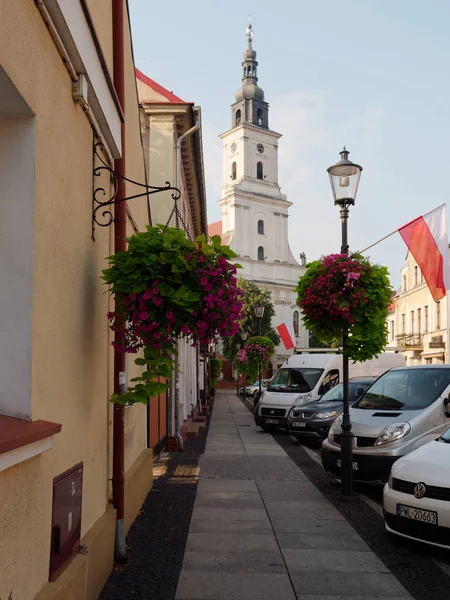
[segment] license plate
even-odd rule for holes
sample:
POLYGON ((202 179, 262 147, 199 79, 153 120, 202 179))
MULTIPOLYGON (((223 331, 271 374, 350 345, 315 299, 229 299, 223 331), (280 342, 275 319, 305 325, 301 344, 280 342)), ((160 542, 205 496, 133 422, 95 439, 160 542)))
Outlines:
MULTIPOLYGON (((352 469, 355 470, 359 470, 359 466, 358 462, 352 462, 352 469)), ((336 462, 336 466, 340 468, 341 468, 342 463, 341 459, 337 459, 336 462)))
POLYGON ((279 420, 277 419, 265 419, 265 423, 270 424, 278 424, 279 422, 279 420))
POLYGON ((306 423, 304 422, 292 422, 292 426, 295 428, 304 428, 306 427, 306 423))
POLYGON ((424 510, 400 504, 397 504, 397 515, 403 517, 413 520, 424 522, 430 524, 437 525, 437 512, 433 511, 424 510))

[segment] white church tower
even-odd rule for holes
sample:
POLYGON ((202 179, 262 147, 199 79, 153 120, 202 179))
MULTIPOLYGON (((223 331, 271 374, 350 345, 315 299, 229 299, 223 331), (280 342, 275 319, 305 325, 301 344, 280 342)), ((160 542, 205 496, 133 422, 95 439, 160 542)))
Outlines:
MULTIPOLYGON (((300 276, 306 270, 295 259, 290 249, 288 239, 288 210, 292 204, 281 191, 278 180, 278 141, 282 135, 269 128, 269 104, 265 101, 264 92, 258 85, 256 52, 252 48, 253 30, 250 22, 247 31, 248 44, 242 64, 242 85, 235 95, 236 100, 232 106, 232 128, 220 136, 223 142, 223 180, 222 197, 219 202, 222 212, 222 235, 230 246, 239 256, 237 260, 243 267, 239 274, 263 288, 271 291, 276 313, 272 325, 276 326, 284 322, 292 322, 297 336, 297 347, 308 347, 308 334, 302 327, 294 289, 300 276)), ((287 352, 282 344, 276 349, 274 368, 278 368, 287 356, 292 355, 292 350, 287 352)))

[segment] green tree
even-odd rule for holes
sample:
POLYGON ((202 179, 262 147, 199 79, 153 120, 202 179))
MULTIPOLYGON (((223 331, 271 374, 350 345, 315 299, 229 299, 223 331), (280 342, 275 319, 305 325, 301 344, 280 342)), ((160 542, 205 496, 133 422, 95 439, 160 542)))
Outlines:
POLYGON ((236 335, 223 339, 223 355, 229 360, 234 361, 235 358, 242 341, 241 333, 244 331, 248 333, 249 338, 259 335, 257 320, 254 313, 254 308, 256 304, 261 303, 265 308, 263 316, 261 320, 261 335, 268 338, 277 346, 280 342, 280 337, 277 332, 273 327, 279 323, 272 323, 272 319, 275 314, 275 310, 270 291, 261 289, 255 284, 240 277, 238 280, 238 286, 243 290, 244 317, 240 324, 240 331, 236 335))

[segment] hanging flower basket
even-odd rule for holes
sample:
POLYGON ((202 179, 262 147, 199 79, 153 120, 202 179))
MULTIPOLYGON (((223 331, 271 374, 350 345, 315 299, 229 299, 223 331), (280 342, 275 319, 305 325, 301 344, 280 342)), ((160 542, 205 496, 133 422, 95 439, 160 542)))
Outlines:
POLYGON ((127 239, 128 245, 127 250, 109 257, 109 268, 103 271, 103 277, 115 299, 115 311, 108 313, 111 328, 117 335, 119 342, 112 342, 116 349, 130 353, 136 353, 142 349, 145 357, 136 359, 137 365, 147 365, 148 371, 132 381, 139 383, 127 394, 113 397, 115 402, 148 402, 148 396, 163 390, 165 386, 153 380, 159 377, 170 377, 173 367, 171 358, 177 354, 177 338, 182 335, 190 339, 193 345, 233 335, 238 331, 243 312, 242 293, 237 285, 236 272, 237 266, 230 263, 229 259, 237 256, 226 246, 222 246, 220 236, 214 236, 209 243, 203 235, 194 241, 190 240, 183 230, 161 226, 149 227, 146 232, 139 233, 127 239))
POLYGON ((350 333, 345 354, 355 361, 366 361, 376 356, 383 351, 387 342, 388 333, 386 320, 392 293, 387 268, 379 265, 374 265, 361 255, 334 254, 322 258, 307 265, 307 272, 300 279, 296 289, 298 293, 297 303, 303 312, 303 322, 306 328, 312 331, 318 340, 330 346, 342 342, 342 328, 347 326, 350 333))
POLYGON ((258 374, 259 363, 263 369, 269 365, 271 357, 274 351, 274 344, 271 339, 263 336, 257 336, 259 337, 252 338, 245 344, 244 348, 239 350, 236 356, 236 365, 239 374, 243 374, 251 378, 256 378, 258 374))

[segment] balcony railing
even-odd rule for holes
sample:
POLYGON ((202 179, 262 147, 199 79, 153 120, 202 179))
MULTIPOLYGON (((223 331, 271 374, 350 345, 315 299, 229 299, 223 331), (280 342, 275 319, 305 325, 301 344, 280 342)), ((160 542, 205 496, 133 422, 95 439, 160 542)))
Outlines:
POLYGON ((423 349, 423 334, 402 334, 396 336, 397 341, 398 345, 404 348, 414 348, 423 349))

